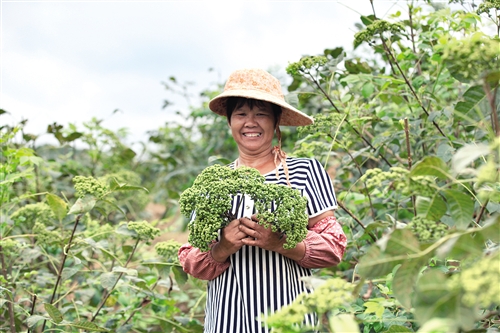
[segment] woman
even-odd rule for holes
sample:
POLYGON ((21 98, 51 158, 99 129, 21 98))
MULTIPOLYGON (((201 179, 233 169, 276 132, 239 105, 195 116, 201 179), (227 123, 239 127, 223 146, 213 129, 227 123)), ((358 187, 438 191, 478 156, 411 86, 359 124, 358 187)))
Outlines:
MULTIPOLYGON (((244 333, 269 332, 264 320, 270 314, 290 303, 301 293, 309 291, 301 278, 311 275, 311 268, 323 268, 338 264, 342 258, 346 245, 346 238, 334 215, 337 204, 331 180, 319 162, 313 159, 287 157, 281 149, 281 134, 279 126, 301 126, 313 123, 313 119, 285 102, 279 81, 267 72, 257 69, 246 69, 233 72, 226 83, 223 93, 211 100, 209 106, 212 111, 227 118, 232 135, 238 147, 239 156, 229 167, 247 166, 255 168, 266 178, 266 182, 280 184, 298 189, 308 200, 307 211, 309 218, 307 238, 292 249, 282 249, 286 237, 260 226, 253 211, 253 203, 243 197, 234 197, 233 210, 238 206, 237 218, 221 230, 219 240, 213 244, 209 252, 202 252, 187 243, 179 249, 179 258, 185 272, 208 282, 205 323, 205 333, 244 333), (275 148, 272 144, 275 132, 279 142, 275 148), (245 200, 243 205, 238 205, 239 200, 245 200)), ((303 319, 305 325, 314 326, 318 318, 312 314, 303 319)))

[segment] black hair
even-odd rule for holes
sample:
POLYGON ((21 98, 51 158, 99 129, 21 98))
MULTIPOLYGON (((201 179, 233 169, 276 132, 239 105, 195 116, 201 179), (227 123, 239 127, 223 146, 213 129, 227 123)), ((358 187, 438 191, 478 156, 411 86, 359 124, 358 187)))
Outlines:
MULTIPOLYGON (((256 99, 241 97, 228 97, 226 101, 226 112, 228 123, 230 124, 232 114, 236 109, 246 105, 250 108, 257 107, 264 107, 264 101, 256 99)), ((271 105, 274 117, 274 125, 276 126, 277 121, 280 119, 282 113, 282 109, 279 105, 269 102, 271 105)))

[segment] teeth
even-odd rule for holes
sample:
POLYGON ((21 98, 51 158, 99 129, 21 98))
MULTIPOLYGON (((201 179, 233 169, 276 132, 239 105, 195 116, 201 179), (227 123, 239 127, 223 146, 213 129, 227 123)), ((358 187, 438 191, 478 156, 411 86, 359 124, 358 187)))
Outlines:
POLYGON ((261 135, 261 133, 246 133, 248 134, 244 134, 244 136, 251 137, 260 137, 261 135))

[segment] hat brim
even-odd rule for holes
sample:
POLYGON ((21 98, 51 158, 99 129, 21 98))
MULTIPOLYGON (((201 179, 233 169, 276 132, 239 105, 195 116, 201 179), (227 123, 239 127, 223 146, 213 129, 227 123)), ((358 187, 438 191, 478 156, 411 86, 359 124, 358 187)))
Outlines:
POLYGON ((223 92, 209 102, 209 108, 215 113, 223 116, 227 116, 226 111, 226 102, 228 97, 242 97, 265 101, 281 106, 282 110, 281 119, 279 125, 284 126, 304 126, 312 124, 314 122, 313 118, 300 111, 284 101, 266 92, 255 90, 239 89, 231 89, 223 92))

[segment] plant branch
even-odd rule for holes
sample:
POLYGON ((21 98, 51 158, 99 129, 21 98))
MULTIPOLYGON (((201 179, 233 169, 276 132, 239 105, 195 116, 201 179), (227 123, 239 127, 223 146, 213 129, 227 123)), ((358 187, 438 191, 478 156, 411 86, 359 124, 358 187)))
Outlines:
MULTIPOLYGON (((30 316, 32 316, 34 314, 36 302, 37 300, 37 295, 35 294, 33 294, 32 307, 31 305, 30 316)), ((28 327, 27 333, 30 333, 31 329, 29 328, 28 327)))
MULTIPOLYGON (((362 230, 366 230, 366 228, 362 222, 345 206, 339 201, 337 201, 338 205, 350 216, 364 229, 362 230)), ((369 233, 369 234, 373 241, 377 241, 376 237, 371 233, 369 233)))
MULTIPOLYGON (((400 66, 397 60, 391 51, 387 45, 385 49, 391 62, 392 61, 393 61, 404 80, 407 86, 409 87, 410 91, 418 103, 421 108, 427 116, 428 118, 430 114, 427 109, 423 104, 414 89, 411 83, 400 66)), ((447 137, 446 136, 439 126, 435 121, 432 121, 433 124, 439 132, 443 137, 447 137)), ((386 42, 382 35, 381 37, 382 43, 386 46, 386 42)))
MULTIPOLYGON (((417 54, 416 48, 415 37, 415 33, 413 25, 413 8, 414 10, 413 4, 408 4, 409 14, 410 34, 411 38, 412 46, 414 54, 417 54)), ((420 63, 420 59, 418 59, 416 63, 416 65, 417 71, 419 75, 422 75, 422 71, 420 63)))
POLYGON ((476 218, 475 223, 478 226, 480 226, 479 223, 481 221, 482 217, 483 216, 487 205, 489 201, 487 200, 481 207, 480 211, 476 218))
MULTIPOLYGON (((319 83, 312 75, 310 72, 303 72, 304 74, 308 74, 310 77, 310 79, 326 98, 333 107, 337 113, 341 114, 341 112, 330 97, 324 90, 319 83)), ((371 142, 367 139, 350 123, 348 119, 345 119, 345 121, 352 129, 373 151, 377 151, 375 147, 371 144, 371 142)), ((390 162, 383 156, 379 153, 379 156, 390 166, 392 166, 390 162)))
POLYGON ((496 95, 499 87, 498 84, 496 86, 492 95, 491 90, 491 88, 487 81, 485 80, 483 87, 487 97, 491 110, 491 115, 492 127, 494 132, 497 137, 500 137, 500 127, 498 113, 496 109, 496 95))
MULTIPOLYGON (((123 276, 124 272, 120 272, 115 282, 112 287, 105 292, 105 295, 101 300, 95 314, 93 316, 90 322, 94 322, 94 321, 102 308, 113 291, 121 278, 123 276)), ((126 268, 130 262, 133 256, 134 255, 140 241, 140 238, 138 238, 134 246, 132 251, 129 256, 124 266, 124 268, 126 268)))
MULTIPOLYGON (((406 146, 408 158, 408 170, 411 170, 412 166, 412 158, 411 151, 410 138, 409 127, 408 118, 404 118, 404 129, 406 142, 406 146)), ((416 198, 414 194, 411 199, 413 207, 414 215, 415 216, 417 215, 416 208, 416 198)))
MULTIPOLYGON (((62 277, 62 273, 64 268, 65 262, 68 256, 69 251, 72 245, 72 241, 77 227, 80 220, 82 216, 82 214, 80 214, 76 217, 72 232, 71 234, 67 245, 66 248, 63 248, 63 255, 58 271, 57 275, 58 274, 56 282, 54 286, 52 295, 49 302, 51 304, 53 304, 57 291, 60 282, 62 277)), ((44 320, 41 331, 44 332, 45 327, 46 323, 46 320, 44 320)))

